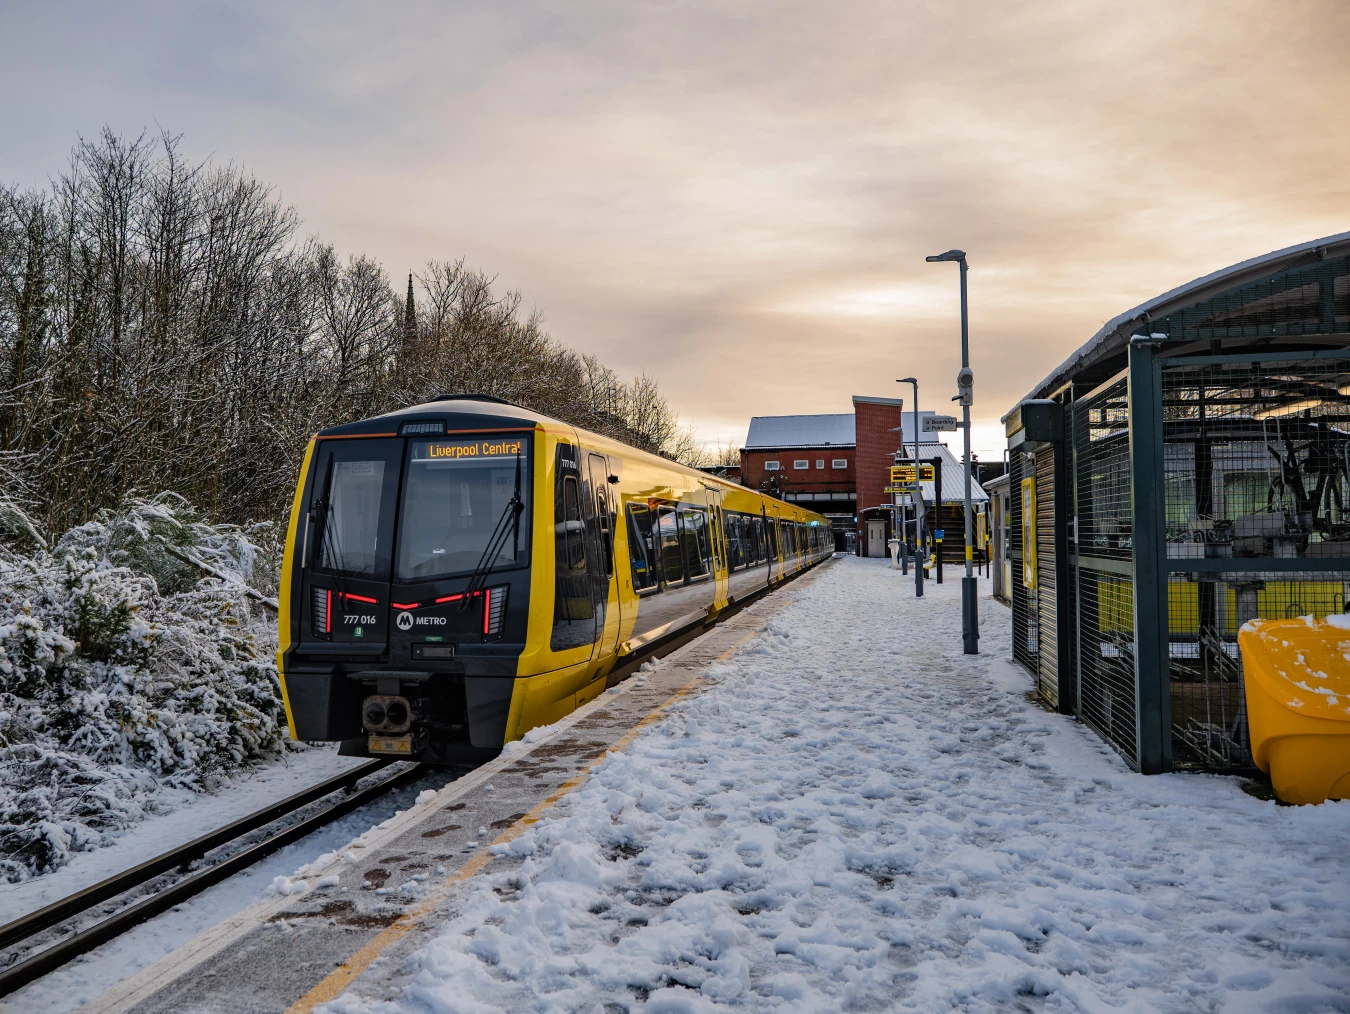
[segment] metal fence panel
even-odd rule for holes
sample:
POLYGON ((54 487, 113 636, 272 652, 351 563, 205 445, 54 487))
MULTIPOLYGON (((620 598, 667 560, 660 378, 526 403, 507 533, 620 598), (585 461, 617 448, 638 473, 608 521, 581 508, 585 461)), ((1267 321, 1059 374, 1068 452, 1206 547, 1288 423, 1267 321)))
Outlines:
POLYGON ((1221 770, 1251 767, 1237 631, 1248 619, 1320 616, 1345 610, 1350 570, 1350 360, 1255 362, 1235 360, 1163 367, 1164 457, 1169 589, 1168 632, 1173 755, 1176 766, 1221 770))
POLYGON ((1077 565, 1074 581, 1078 596, 1079 693, 1078 714, 1115 747, 1131 764, 1137 765, 1137 705, 1135 679, 1131 512, 1127 382, 1123 379, 1072 406, 1070 421, 1076 494, 1077 565))

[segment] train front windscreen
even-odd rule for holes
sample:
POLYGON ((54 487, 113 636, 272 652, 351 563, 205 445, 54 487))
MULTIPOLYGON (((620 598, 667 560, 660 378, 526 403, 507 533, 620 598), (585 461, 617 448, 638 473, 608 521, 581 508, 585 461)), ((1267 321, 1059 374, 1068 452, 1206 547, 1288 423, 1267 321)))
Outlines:
POLYGON ((389 639, 391 615, 400 604, 430 607, 490 574, 528 566, 530 545, 529 438, 503 435, 471 438, 382 438, 321 441, 316 449, 306 552, 306 628, 301 639, 341 643, 360 654, 383 651, 389 639))

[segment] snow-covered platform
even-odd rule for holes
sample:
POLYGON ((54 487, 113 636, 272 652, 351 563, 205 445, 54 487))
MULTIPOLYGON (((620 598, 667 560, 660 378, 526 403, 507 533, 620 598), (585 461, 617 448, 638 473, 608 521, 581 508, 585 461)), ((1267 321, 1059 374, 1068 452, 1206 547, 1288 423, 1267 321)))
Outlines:
POLYGON ((277 877, 274 898, 250 906, 79 1009, 84 1012, 273 1012, 313 1008, 320 1000, 337 995, 368 967, 415 953, 439 926, 440 913, 456 888, 495 863, 495 850, 520 836, 561 798, 585 781, 585 772, 610 750, 621 750, 679 699, 700 689, 711 664, 760 632, 768 621, 819 575, 807 574, 663 659, 554 726, 536 730, 492 762, 437 792, 423 792, 416 805, 336 851, 315 858, 292 877, 277 877))
POLYGON ((365 837, 363 844, 301 873, 305 889, 250 912, 250 926, 189 945, 137 979, 90 1010, 285 1010, 324 1009, 344 1014, 516 1011, 912 1010, 1350 1011, 1350 802, 1289 808, 1245 794, 1238 778, 1135 775, 1092 734, 1028 701, 1029 678, 1007 660, 1007 611, 983 598, 981 656, 961 655, 959 582, 928 586, 924 600, 885 562, 843 558, 771 597, 550 731, 365 837), (703 680, 632 735, 637 720, 700 675, 703 680), (606 745, 620 748, 581 780, 575 772, 606 745), (418 917, 390 923, 387 916, 405 908, 418 917))

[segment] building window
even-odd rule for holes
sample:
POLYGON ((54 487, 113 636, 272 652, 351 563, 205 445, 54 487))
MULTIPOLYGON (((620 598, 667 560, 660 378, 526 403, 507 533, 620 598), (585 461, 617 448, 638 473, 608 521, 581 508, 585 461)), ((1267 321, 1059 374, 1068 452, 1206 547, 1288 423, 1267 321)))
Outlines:
POLYGON ((809 460, 803 459, 796 459, 793 463, 793 468, 796 470, 804 470, 809 469, 810 465, 809 460))
POLYGON ((848 465, 847 459, 832 459, 832 469, 846 469, 848 465))
POLYGON ((816 469, 824 469, 825 463, 823 459, 816 459, 816 469))
POLYGON ((764 467, 766 471, 779 471, 781 466, 779 460, 769 460, 764 463, 764 467))

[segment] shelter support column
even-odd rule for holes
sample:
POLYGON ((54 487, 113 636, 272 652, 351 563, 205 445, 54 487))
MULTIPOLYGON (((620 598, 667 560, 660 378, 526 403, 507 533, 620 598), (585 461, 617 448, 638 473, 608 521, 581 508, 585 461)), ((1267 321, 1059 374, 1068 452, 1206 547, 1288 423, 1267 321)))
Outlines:
POLYGON ((1128 384, 1131 483, 1132 541, 1134 583, 1135 672, 1137 709, 1137 755, 1140 773, 1160 773, 1171 769, 1171 750, 1169 616, 1161 377, 1155 354, 1158 342, 1136 335, 1129 347, 1128 384))

